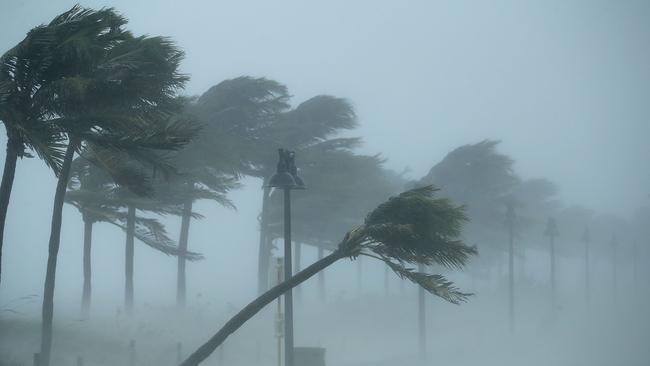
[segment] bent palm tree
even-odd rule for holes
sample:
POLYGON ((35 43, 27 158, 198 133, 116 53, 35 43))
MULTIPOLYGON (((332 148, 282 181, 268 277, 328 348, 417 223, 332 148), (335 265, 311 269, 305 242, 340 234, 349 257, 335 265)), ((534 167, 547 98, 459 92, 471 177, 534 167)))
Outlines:
POLYGON ((53 37, 46 27, 37 27, 30 31, 25 39, 0 57, 0 120, 4 125, 7 136, 6 153, 0 191, 0 274, 1 276, 2 252, 6 217, 14 180, 15 172, 18 158, 33 156, 27 150, 33 151, 51 168, 57 173, 61 168, 64 148, 61 135, 54 125, 45 120, 44 109, 46 102, 39 97, 39 89, 53 81, 53 75, 47 71, 52 62, 50 55, 53 37))
POLYGON ((183 86, 188 78, 177 71, 183 54, 170 40, 159 37, 136 37, 122 28, 127 21, 110 9, 96 11, 75 6, 70 10, 58 16, 45 27, 54 45, 46 56, 50 62, 45 73, 56 76, 52 82, 38 90, 38 98, 45 106, 43 115, 67 140, 54 198, 46 275, 43 298, 40 366, 48 366, 51 352, 55 278, 60 239, 64 198, 74 155, 89 143, 148 160, 152 151, 178 149, 189 141, 191 135, 174 133, 182 131, 170 116, 179 108, 174 98, 176 91, 183 86), (161 126, 161 121, 169 124, 161 126))
POLYGON ((470 294, 462 292, 443 276, 416 272, 409 265, 429 265, 434 263, 453 268, 463 268, 470 255, 476 254, 476 248, 465 245, 459 238, 463 223, 467 220, 462 207, 454 206, 449 200, 432 197, 436 190, 431 186, 409 190, 390 199, 373 210, 366 218, 363 224, 348 232, 332 253, 266 292, 250 303, 231 319, 211 338, 184 361, 180 366, 195 366, 205 360, 227 337, 268 304, 283 294, 337 261, 344 258, 355 259, 360 256, 368 256, 382 261, 400 277, 411 281, 423 287, 426 291, 454 304, 464 302, 470 294))

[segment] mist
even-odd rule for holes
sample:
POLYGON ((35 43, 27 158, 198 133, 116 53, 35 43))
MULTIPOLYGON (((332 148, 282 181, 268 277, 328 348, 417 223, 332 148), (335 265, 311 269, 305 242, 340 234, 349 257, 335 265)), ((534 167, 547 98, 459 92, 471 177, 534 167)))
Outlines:
MULTIPOLYGON (((47 70, 32 88, 53 94, 42 100, 25 91, 11 58, 17 44, 38 46, 28 32, 74 7, 76 1, 3 0, 0 6, 0 120, 8 133, 0 135, 5 172, 3 187, 12 186, 4 226, 0 291, 0 365, 180 365, 249 303, 279 284, 277 261, 284 258, 284 186, 270 184, 273 174, 291 174, 293 275, 337 252, 346 254, 292 289, 295 365, 286 362, 284 321, 278 322, 278 312, 287 313, 284 294, 280 311, 275 297, 210 353, 201 365, 373 366, 394 365, 650 365, 649 271, 650 249, 650 143, 650 3, 643 1, 411 1, 238 2, 184 1, 84 1, 79 6, 96 10, 111 8, 128 22, 119 26, 136 36, 167 37, 156 54, 166 67, 149 71, 154 61, 137 59, 151 54, 128 53, 87 66, 84 57, 61 51, 88 34, 46 49, 56 56, 40 65, 47 70), (54 281, 51 345, 44 345, 47 295, 46 277, 54 281), (437 213, 431 219, 398 195, 412 190, 437 213), (12 185, 5 177, 13 141, 21 141, 12 185), (54 126, 47 143, 36 143, 33 124, 54 126), (56 176, 68 150, 72 157, 69 177, 56 176), (151 88, 139 87, 154 71, 166 78, 151 88), (86 224, 92 225, 92 253, 84 258, 86 224), (58 235, 53 213, 66 190, 58 235), (376 219, 390 203, 400 204, 399 213, 376 219), (390 235, 382 236, 371 225, 390 225, 390 235), (64 76, 49 80, 56 65, 64 76), (359 231, 366 237, 349 249, 359 231), (295 155, 285 161, 278 148, 295 155), (61 240, 53 257, 54 237, 61 240), (315 359, 302 361, 299 351, 315 359), (68 85, 77 78, 91 81, 68 85)), ((137 41, 126 35, 114 44, 137 41)))

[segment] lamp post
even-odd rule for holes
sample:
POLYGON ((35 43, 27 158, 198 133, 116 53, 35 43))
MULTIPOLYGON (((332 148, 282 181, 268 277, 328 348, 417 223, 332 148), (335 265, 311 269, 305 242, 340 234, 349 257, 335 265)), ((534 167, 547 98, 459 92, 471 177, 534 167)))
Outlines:
MULTIPOLYGON (((297 169, 295 165, 295 152, 284 149, 278 149, 279 159, 276 172, 269 180, 268 186, 274 188, 282 189, 284 196, 284 281, 289 280, 292 276, 291 223, 291 190, 302 189, 306 189, 302 180, 297 174, 297 169)), ((285 366, 294 366, 293 323, 293 307, 292 290, 288 290, 285 294, 285 317, 284 328, 285 350, 285 366)))

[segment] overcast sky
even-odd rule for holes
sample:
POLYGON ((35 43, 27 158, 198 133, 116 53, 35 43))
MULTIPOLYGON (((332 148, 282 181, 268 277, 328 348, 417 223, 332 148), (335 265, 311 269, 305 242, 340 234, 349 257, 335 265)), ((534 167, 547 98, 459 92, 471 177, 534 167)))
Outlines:
MULTIPOLYGON (((223 79, 244 75, 265 76, 287 84, 296 103, 322 92, 351 99, 362 123, 356 134, 365 137, 364 153, 384 153, 391 168, 400 171, 408 167, 412 178, 419 178, 448 151, 460 145, 488 138, 503 140, 500 150, 515 158, 517 171, 524 177, 547 177, 558 184, 565 201, 620 213, 650 201, 650 173, 648 168, 650 125, 650 2, 646 1, 366 1, 161 1, 83 1, 82 5, 92 7, 113 6, 130 19, 128 27, 138 34, 171 36, 188 54, 182 69, 192 77, 186 93, 199 94, 223 79)), ((32 26, 45 22, 74 5, 74 0, 2 0, 0 19, 0 48, 4 51, 19 41, 32 26)), ((50 174, 42 168, 32 174, 50 174)))

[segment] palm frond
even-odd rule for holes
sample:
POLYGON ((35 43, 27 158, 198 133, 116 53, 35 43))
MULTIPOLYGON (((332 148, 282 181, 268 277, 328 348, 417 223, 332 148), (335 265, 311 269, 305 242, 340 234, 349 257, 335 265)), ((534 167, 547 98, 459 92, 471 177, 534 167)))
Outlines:
POLYGON ((399 264, 394 263, 390 261, 384 261, 400 278, 407 279, 423 288, 430 293, 439 297, 453 304, 459 304, 467 301, 468 297, 472 296, 473 294, 460 291, 452 282, 447 280, 444 276, 435 274, 429 274, 415 271, 414 269, 405 267, 399 264))

